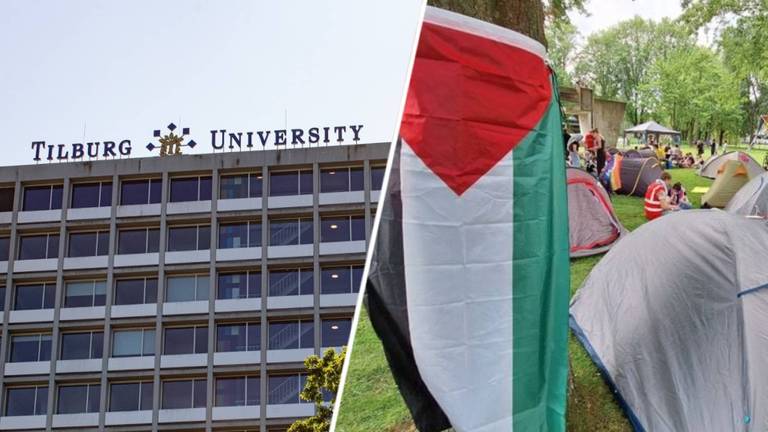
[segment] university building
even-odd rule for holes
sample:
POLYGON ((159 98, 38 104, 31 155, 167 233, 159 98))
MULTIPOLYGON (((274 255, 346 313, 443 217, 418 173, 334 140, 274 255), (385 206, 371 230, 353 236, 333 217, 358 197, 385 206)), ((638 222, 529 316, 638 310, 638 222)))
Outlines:
POLYGON ((0 430, 217 431, 283 431, 296 419, 314 414, 314 405, 299 400, 305 378, 303 359, 346 344, 387 157, 388 143, 267 151, 254 151, 6 167, 0 168, 0 297, 4 302, 0 348, 0 430))

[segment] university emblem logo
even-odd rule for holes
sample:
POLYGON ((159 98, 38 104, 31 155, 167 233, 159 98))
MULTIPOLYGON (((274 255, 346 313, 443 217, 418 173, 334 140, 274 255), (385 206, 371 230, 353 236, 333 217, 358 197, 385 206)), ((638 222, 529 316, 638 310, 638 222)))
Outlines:
POLYGON ((190 128, 181 128, 181 133, 177 134, 176 131, 177 127, 174 123, 170 123, 167 127, 168 132, 164 135, 161 132, 161 130, 154 130, 153 137, 158 138, 159 146, 151 142, 145 147, 150 151, 154 151, 154 149, 159 148, 160 150, 160 156, 179 155, 183 154, 181 148, 185 146, 192 148, 196 147, 196 143, 193 139, 189 139, 186 143, 184 142, 190 132, 190 128))

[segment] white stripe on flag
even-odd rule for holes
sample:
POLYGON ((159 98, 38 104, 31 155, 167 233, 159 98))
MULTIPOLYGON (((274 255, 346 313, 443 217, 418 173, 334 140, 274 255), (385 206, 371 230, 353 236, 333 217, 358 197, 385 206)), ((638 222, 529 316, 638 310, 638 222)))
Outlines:
POLYGON ((511 152, 459 197, 428 168, 404 141, 401 156, 404 261, 410 335, 415 358, 421 377, 457 431, 512 431, 512 371, 513 349, 512 325, 513 191, 513 158, 511 152))

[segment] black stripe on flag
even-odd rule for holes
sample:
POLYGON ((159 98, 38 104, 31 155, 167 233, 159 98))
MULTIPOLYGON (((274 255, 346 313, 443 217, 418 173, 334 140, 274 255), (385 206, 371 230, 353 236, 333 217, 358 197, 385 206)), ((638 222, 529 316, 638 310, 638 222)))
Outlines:
POLYGON ((382 206, 380 223, 369 272, 364 300, 373 326, 382 343, 391 371, 418 430, 422 432, 437 432, 451 427, 450 422, 423 382, 415 361, 409 331, 405 282, 403 248, 402 208, 399 170, 401 145, 398 141, 389 179, 386 197, 382 196, 379 200, 382 206))

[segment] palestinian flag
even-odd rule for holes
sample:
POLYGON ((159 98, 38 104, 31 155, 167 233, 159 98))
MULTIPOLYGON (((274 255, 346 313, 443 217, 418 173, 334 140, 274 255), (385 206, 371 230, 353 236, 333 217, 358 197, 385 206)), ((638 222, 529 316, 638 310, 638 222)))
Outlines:
POLYGON ((419 43, 401 127, 401 138, 390 176, 367 286, 366 302, 372 323, 385 348, 390 367, 419 431, 439 431, 451 426, 460 431, 562 431, 565 427, 569 277, 569 249, 566 186, 560 111, 553 76, 545 61, 545 47, 516 32, 449 12, 428 7, 419 43))

